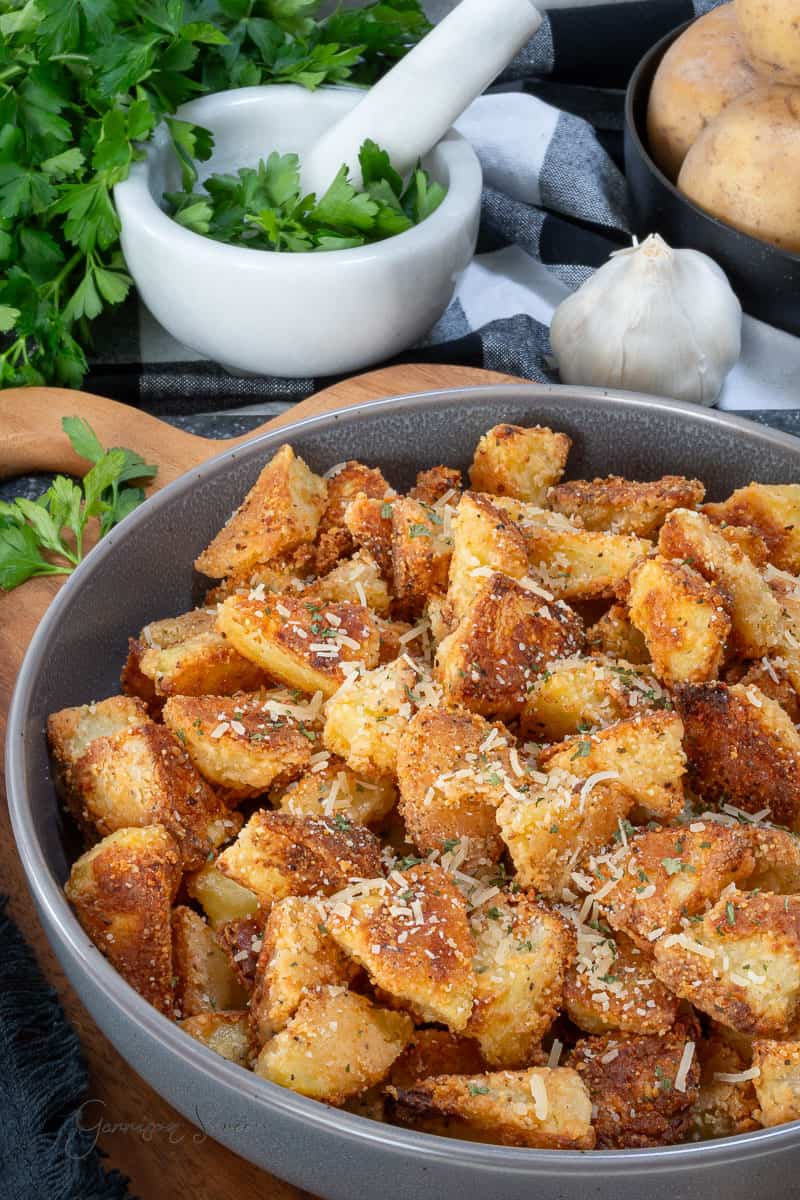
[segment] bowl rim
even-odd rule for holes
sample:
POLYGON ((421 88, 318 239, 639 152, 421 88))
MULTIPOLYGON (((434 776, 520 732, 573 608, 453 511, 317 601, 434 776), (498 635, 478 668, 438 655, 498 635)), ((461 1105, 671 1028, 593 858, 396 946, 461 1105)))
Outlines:
MULTIPOLYGON (((431 239, 444 239, 451 229, 462 227, 471 220, 482 191, 482 167, 472 145, 452 127, 430 152, 439 154, 449 175, 446 195, 436 210, 420 223, 403 232, 364 246, 322 252, 290 253, 227 244, 186 229, 164 211, 151 194, 148 182, 151 159, 168 149, 169 137, 165 122, 161 121, 143 148, 143 157, 132 164, 127 178, 114 186, 114 196, 123 229, 127 222, 130 233, 143 234, 160 242, 169 241, 175 249, 208 256, 208 266, 266 269, 290 261, 293 268, 314 272, 377 257, 403 257, 431 239), (332 267, 321 267, 330 260, 332 267)), ((295 83, 234 88, 201 96, 177 108, 176 118, 200 122, 204 110, 239 104, 258 104, 270 97, 293 97, 321 107, 341 105, 342 113, 353 107, 364 90, 352 86, 328 85, 311 92, 295 83), (353 97, 354 103, 349 105, 343 96, 353 97)))
MULTIPOLYGON (((762 252, 772 253, 785 259, 791 263, 800 265, 800 254, 782 248, 770 242, 760 239, 721 220, 700 206, 678 188, 663 172, 651 155, 644 135, 635 119, 634 104, 640 90, 642 76, 655 59, 661 61, 672 44, 691 26, 709 13, 702 13, 677 26, 663 36, 641 57, 629 79, 625 94, 624 111, 625 128, 637 152, 644 163, 657 180, 674 198, 713 225, 723 233, 745 239, 762 252)), ((645 99, 649 101, 650 88, 645 99)))
POLYGON ((372 1143, 431 1162, 459 1159, 460 1165, 486 1171, 497 1169, 534 1177, 556 1172, 580 1180, 597 1170, 609 1176, 625 1174, 631 1165, 661 1172, 719 1165, 741 1156, 759 1157, 798 1144, 800 1121, 711 1141, 643 1149, 586 1151, 529 1149, 469 1142, 386 1125, 336 1108, 285 1089, 225 1059, 188 1035, 140 996, 105 959, 82 930, 48 864, 27 816, 32 802, 26 788, 25 739, 43 736, 42 724, 30 722, 29 703, 45 646, 73 597, 140 524, 190 490, 197 480, 221 472, 241 454, 256 455, 311 429, 367 421, 387 410, 418 412, 459 398, 460 403, 478 406, 498 393, 532 401, 557 398, 566 407, 609 406, 643 411, 657 409, 690 419, 698 427, 729 427, 768 445, 792 450, 800 458, 800 441, 795 437, 729 413, 636 393, 584 387, 524 383, 458 387, 379 398, 349 408, 307 417, 256 436, 195 466, 152 496, 99 543, 64 584, 39 623, 21 665, 9 711, 6 738, 6 786, 13 833, 29 887, 50 941, 91 977, 105 1004, 114 1008, 117 1018, 137 1025, 167 1055, 176 1054, 192 1069, 241 1094, 245 1091, 264 1115, 277 1108, 286 1116, 347 1141, 353 1149, 372 1143))

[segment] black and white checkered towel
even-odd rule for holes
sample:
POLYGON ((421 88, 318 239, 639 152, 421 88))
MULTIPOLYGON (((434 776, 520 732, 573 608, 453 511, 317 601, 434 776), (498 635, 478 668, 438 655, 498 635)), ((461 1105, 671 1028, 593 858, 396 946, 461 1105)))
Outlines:
MULTIPOLYGON (((622 158, 624 88, 640 56, 669 30, 714 6, 716 0, 617 0, 611 4, 580 0, 572 6, 552 8, 539 30, 490 91, 467 110, 456 125, 475 147, 483 165, 485 186, 478 254, 462 277, 453 304, 421 344, 402 356, 405 360, 443 362, 486 367, 543 381, 556 379, 549 361, 548 324, 554 307, 615 249, 629 243, 627 201, 622 158)), ((114 313, 96 339, 96 358, 86 388, 165 414, 192 413, 258 404, 265 410, 303 398, 325 382, 317 379, 256 378, 230 373, 174 341, 134 299, 114 313)), ((746 317, 742 360, 726 383, 722 407, 793 407, 800 397, 800 342, 787 335, 746 317)), ((428 0, 428 12, 435 20, 453 7, 456 0, 428 0)))

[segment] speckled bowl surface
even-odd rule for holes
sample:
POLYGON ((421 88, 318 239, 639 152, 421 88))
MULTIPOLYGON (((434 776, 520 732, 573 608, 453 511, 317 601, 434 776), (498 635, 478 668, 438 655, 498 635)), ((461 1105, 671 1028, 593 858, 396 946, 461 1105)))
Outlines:
POLYGON ((125 983, 85 936, 61 893, 68 870, 67 841, 52 782, 44 737, 48 712, 116 692, 129 634, 154 618, 187 610, 202 593, 191 562, 241 499, 267 459, 286 440, 319 472, 349 457, 380 465, 394 485, 410 486, 418 469, 442 462, 466 468, 480 433, 497 422, 546 423, 575 439, 568 470, 572 478, 617 473, 646 479, 668 472, 702 477, 714 499, 751 480, 794 482, 800 480, 800 440, 718 412, 627 394, 614 395, 594 390, 523 385, 458 390, 385 400, 286 426, 200 466, 159 493, 108 536, 68 582, 44 617, 23 663, 9 717, 7 741, 8 796, 17 844, 44 927, 65 970, 92 1016, 132 1067, 187 1118, 252 1162, 327 1200, 367 1200, 387 1194, 394 1200, 696 1200, 785 1200, 796 1195, 800 1156, 800 1123, 704 1144, 625 1152, 555 1152, 515 1149, 446 1139, 376 1124, 286 1091, 215 1055, 154 1010, 125 983))

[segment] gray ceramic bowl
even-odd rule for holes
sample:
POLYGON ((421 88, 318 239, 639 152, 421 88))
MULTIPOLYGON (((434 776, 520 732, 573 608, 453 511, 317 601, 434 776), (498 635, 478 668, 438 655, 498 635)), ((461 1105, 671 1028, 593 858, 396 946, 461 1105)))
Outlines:
POLYGON ((354 410, 299 422, 218 457, 166 488, 106 538, 63 589, 39 627, 21 670, 8 723, 7 774, 11 813, 19 850, 46 932, 70 980, 97 1023, 135 1070, 185 1116, 247 1159, 328 1200, 368 1200, 388 1193, 395 1200, 624 1200, 749 1200, 760 1194, 779 1200, 795 1195, 800 1156, 800 1123, 706 1144, 626 1152, 546 1152, 474 1144, 386 1127, 298 1096, 237 1067, 192 1040, 140 998, 107 963, 82 932, 60 890, 68 872, 67 848, 51 777, 44 734, 46 716, 51 710, 115 692, 129 634, 154 617, 184 611, 200 596, 191 563, 254 480, 264 462, 285 439, 318 471, 350 456, 381 465, 395 486, 409 486, 418 468, 441 462, 466 467, 479 434, 498 421, 550 424, 575 439, 569 470, 576 477, 618 472, 641 478, 674 471, 704 478, 714 499, 753 479, 775 482, 800 480, 800 441, 730 416, 677 403, 589 390, 522 385, 443 392, 374 402, 354 410))

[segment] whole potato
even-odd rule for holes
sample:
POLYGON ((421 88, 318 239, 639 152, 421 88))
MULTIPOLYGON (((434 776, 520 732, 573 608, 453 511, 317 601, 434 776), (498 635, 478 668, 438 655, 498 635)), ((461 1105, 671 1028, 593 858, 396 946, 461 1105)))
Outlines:
POLYGON ((647 117, 647 128, 650 150, 655 161, 672 180, 676 179, 686 154, 706 124, 717 116, 726 105, 762 82, 755 70, 747 60, 737 24, 733 3, 726 3, 699 18, 671 45, 658 67, 650 92, 647 117))
POLYGON ((757 69, 770 77, 770 82, 789 84, 800 84, 800 0, 735 0, 735 7, 743 41, 749 58, 757 69))
POLYGON ((678 187, 699 206, 733 227, 789 251, 800 252, 800 89, 774 85, 757 89, 735 100, 705 128, 687 154, 678 179, 678 187))

